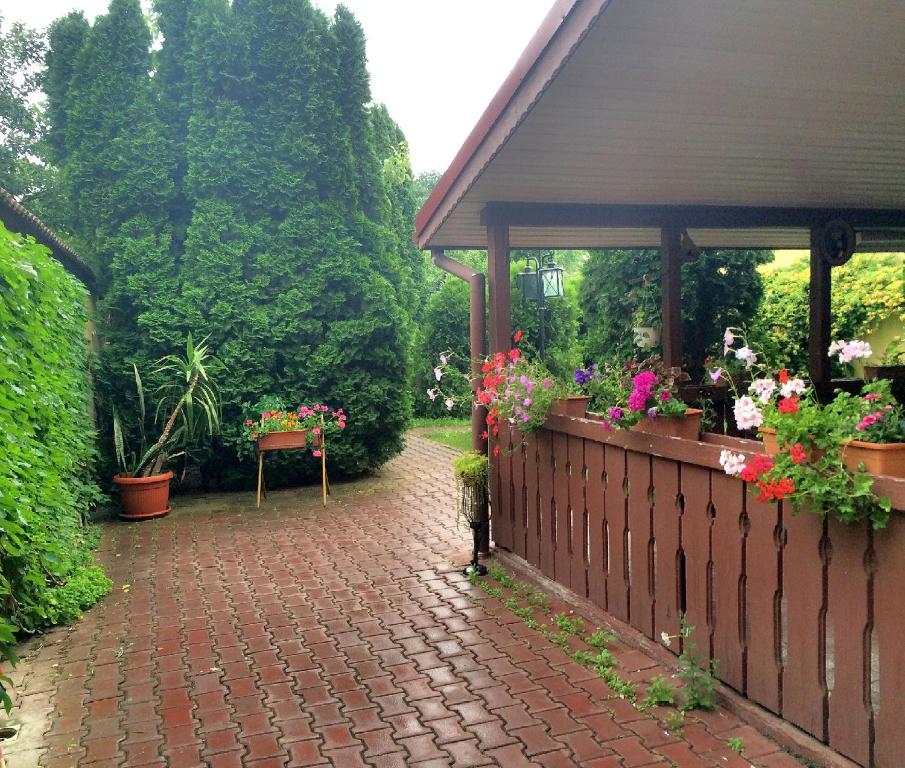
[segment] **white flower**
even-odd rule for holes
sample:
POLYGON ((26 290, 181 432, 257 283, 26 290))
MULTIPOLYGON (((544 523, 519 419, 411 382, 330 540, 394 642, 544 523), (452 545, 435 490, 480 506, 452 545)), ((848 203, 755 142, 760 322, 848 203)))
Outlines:
POLYGON ((791 379, 781 386, 780 393, 782 397, 786 398, 804 393, 806 387, 805 382, 801 379, 797 378, 795 379, 791 379))
POLYGON ((663 644, 667 647, 671 647, 671 636, 667 632, 663 631, 660 636, 663 644))
POLYGON ((439 367, 435 367, 434 370, 434 374, 437 381, 441 380, 443 374, 443 370, 439 367))
POLYGON ((846 342, 839 340, 832 341, 828 349, 828 355, 832 356, 840 352, 845 346, 846 342))
POLYGON ((872 351, 870 344, 866 342, 853 340, 845 344, 839 355, 839 359, 841 363, 848 363, 855 359, 861 359, 871 357, 872 351))
POLYGON ((728 450, 722 450, 720 456, 720 463, 725 473, 730 476, 736 476, 740 474, 745 467, 746 461, 743 454, 735 454, 728 450))
POLYGON ((444 354, 440 354, 440 360, 443 365, 444 365, 448 364, 448 360, 449 360, 448 356, 444 354))
POLYGON ((755 379, 751 384, 749 389, 757 394, 760 403, 765 404, 769 402, 776 388, 776 383, 771 379, 763 378, 765 379, 755 379))
POLYGON ((724 355, 728 353, 729 350, 734 343, 735 339, 734 335, 731 330, 727 328, 724 333, 724 355))
POLYGON ((745 362, 746 366, 749 368, 755 364, 757 360, 756 354, 748 346, 744 346, 734 352, 736 359, 745 362))
POLYGON ((448 410, 452 410, 454 406, 454 402, 452 398, 448 398, 445 400, 445 404, 448 410))
POLYGON ((745 396, 735 401, 734 410, 734 415, 738 428, 743 430, 760 427, 763 421, 763 415, 753 400, 749 396, 745 396))
POLYGON ((427 391, 427 395, 430 399, 432 401, 436 400, 436 399, 438 395, 436 390, 434 389, 428 389, 427 391))

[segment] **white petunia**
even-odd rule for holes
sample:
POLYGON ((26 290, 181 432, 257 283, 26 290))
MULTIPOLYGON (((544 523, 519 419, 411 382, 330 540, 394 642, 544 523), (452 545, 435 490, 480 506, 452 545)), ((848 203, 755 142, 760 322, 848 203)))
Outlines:
POLYGON ((746 395, 735 401, 734 410, 734 415, 738 428, 743 430, 760 427, 763 421, 763 414, 752 399, 746 395))
POLYGON ((448 410, 452 410, 454 406, 454 402, 452 398, 448 398, 445 400, 445 404, 448 410))
POLYGON ((752 367, 757 361, 757 357, 753 350, 746 346, 744 346, 735 351, 735 358, 745 363, 748 368, 752 367))
POLYGON ((666 647, 670 647, 672 638, 667 632, 663 631, 660 636, 662 642, 666 647))
POLYGON ((805 382, 799 378, 791 379, 781 386, 780 393, 782 397, 786 398, 804 393, 806 386, 805 382))
POLYGON ((776 389, 776 384, 774 380, 765 378, 763 379, 755 379, 748 388, 755 393, 762 404, 768 403, 776 389))
POLYGON ((432 401, 436 400, 436 399, 438 395, 436 390, 434 389, 428 389, 427 391, 427 395, 430 399, 432 401))
POLYGON ((434 374, 437 381, 441 380, 443 374, 443 370, 439 367, 435 367, 434 370, 434 374))
POLYGON ((745 467, 746 461, 743 454, 736 454, 728 450, 722 450, 720 456, 720 463, 725 473, 730 476, 736 476, 740 474, 745 467))
POLYGON ((727 328, 724 333, 724 355, 728 353, 729 350, 735 341, 735 337, 731 330, 727 328))

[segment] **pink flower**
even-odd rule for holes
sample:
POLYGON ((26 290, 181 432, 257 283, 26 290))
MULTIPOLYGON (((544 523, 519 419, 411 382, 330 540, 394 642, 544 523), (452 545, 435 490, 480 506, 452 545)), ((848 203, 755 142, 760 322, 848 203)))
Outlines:
POLYGON ((667 390, 662 390, 659 396, 659 400, 662 402, 668 402, 671 398, 671 393, 667 390))
POLYGON ((316 427, 312 429, 312 433, 315 435, 320 435, 321 433, 321 429, 317 427, 316 427))
POLYGON ((319 450, 314 450, 313 452, 313 456, 317 458, 319 458, 322 456, 322 452, 319 450))
POLYGON ((251 419, 247 419, 245 423, 246 423, 247 426, 251 426, 253 424, 253 420, 251 419))

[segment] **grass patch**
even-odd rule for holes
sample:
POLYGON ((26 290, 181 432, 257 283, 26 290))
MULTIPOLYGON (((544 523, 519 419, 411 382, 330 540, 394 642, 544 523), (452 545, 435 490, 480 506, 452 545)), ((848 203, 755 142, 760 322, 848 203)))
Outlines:
POLYGON ((455 431, 448 430, 444 431, 436 431, 423 433, 421 437, 456 449, 464 452, 472 449, 472 436, 470 431, 455 431))
POLYGON ((470 426, 470 419, 448 418, 440 418, 436 419, 430 418, 413 418, 410 423, 409 428, 433 428, 440 429, 453 428, 468 429, 470 426))

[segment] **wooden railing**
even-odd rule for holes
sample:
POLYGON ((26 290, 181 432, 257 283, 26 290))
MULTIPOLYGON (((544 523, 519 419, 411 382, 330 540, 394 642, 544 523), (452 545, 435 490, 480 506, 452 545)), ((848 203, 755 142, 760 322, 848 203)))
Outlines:
MULTIPOLYGON (((718 660, 717 676, 732 688, 864 766, 891 768, 905 765, 905 723, 901 703, 905 677, 905 516, 897 511, 885 530, 873 532, 866 526, 847 527, 809 512, 793 516, 787 507, 758 503, 742 481, 724 475, 717 458, 726 445, 751 453, 761 451, 759 442, 721 437, 699 442, 622 431, 606 432, 598 421, 551 415, 545 429, 529 437, 502 429, 491 481, 493 540, 564 586, 657 641, 661 632, 677 635, 683 615, 693 627, 698 648, 718 660)), ((874 490, 890 497, 896 510, 905 510, 905 481, 878 477, 874 490)))

